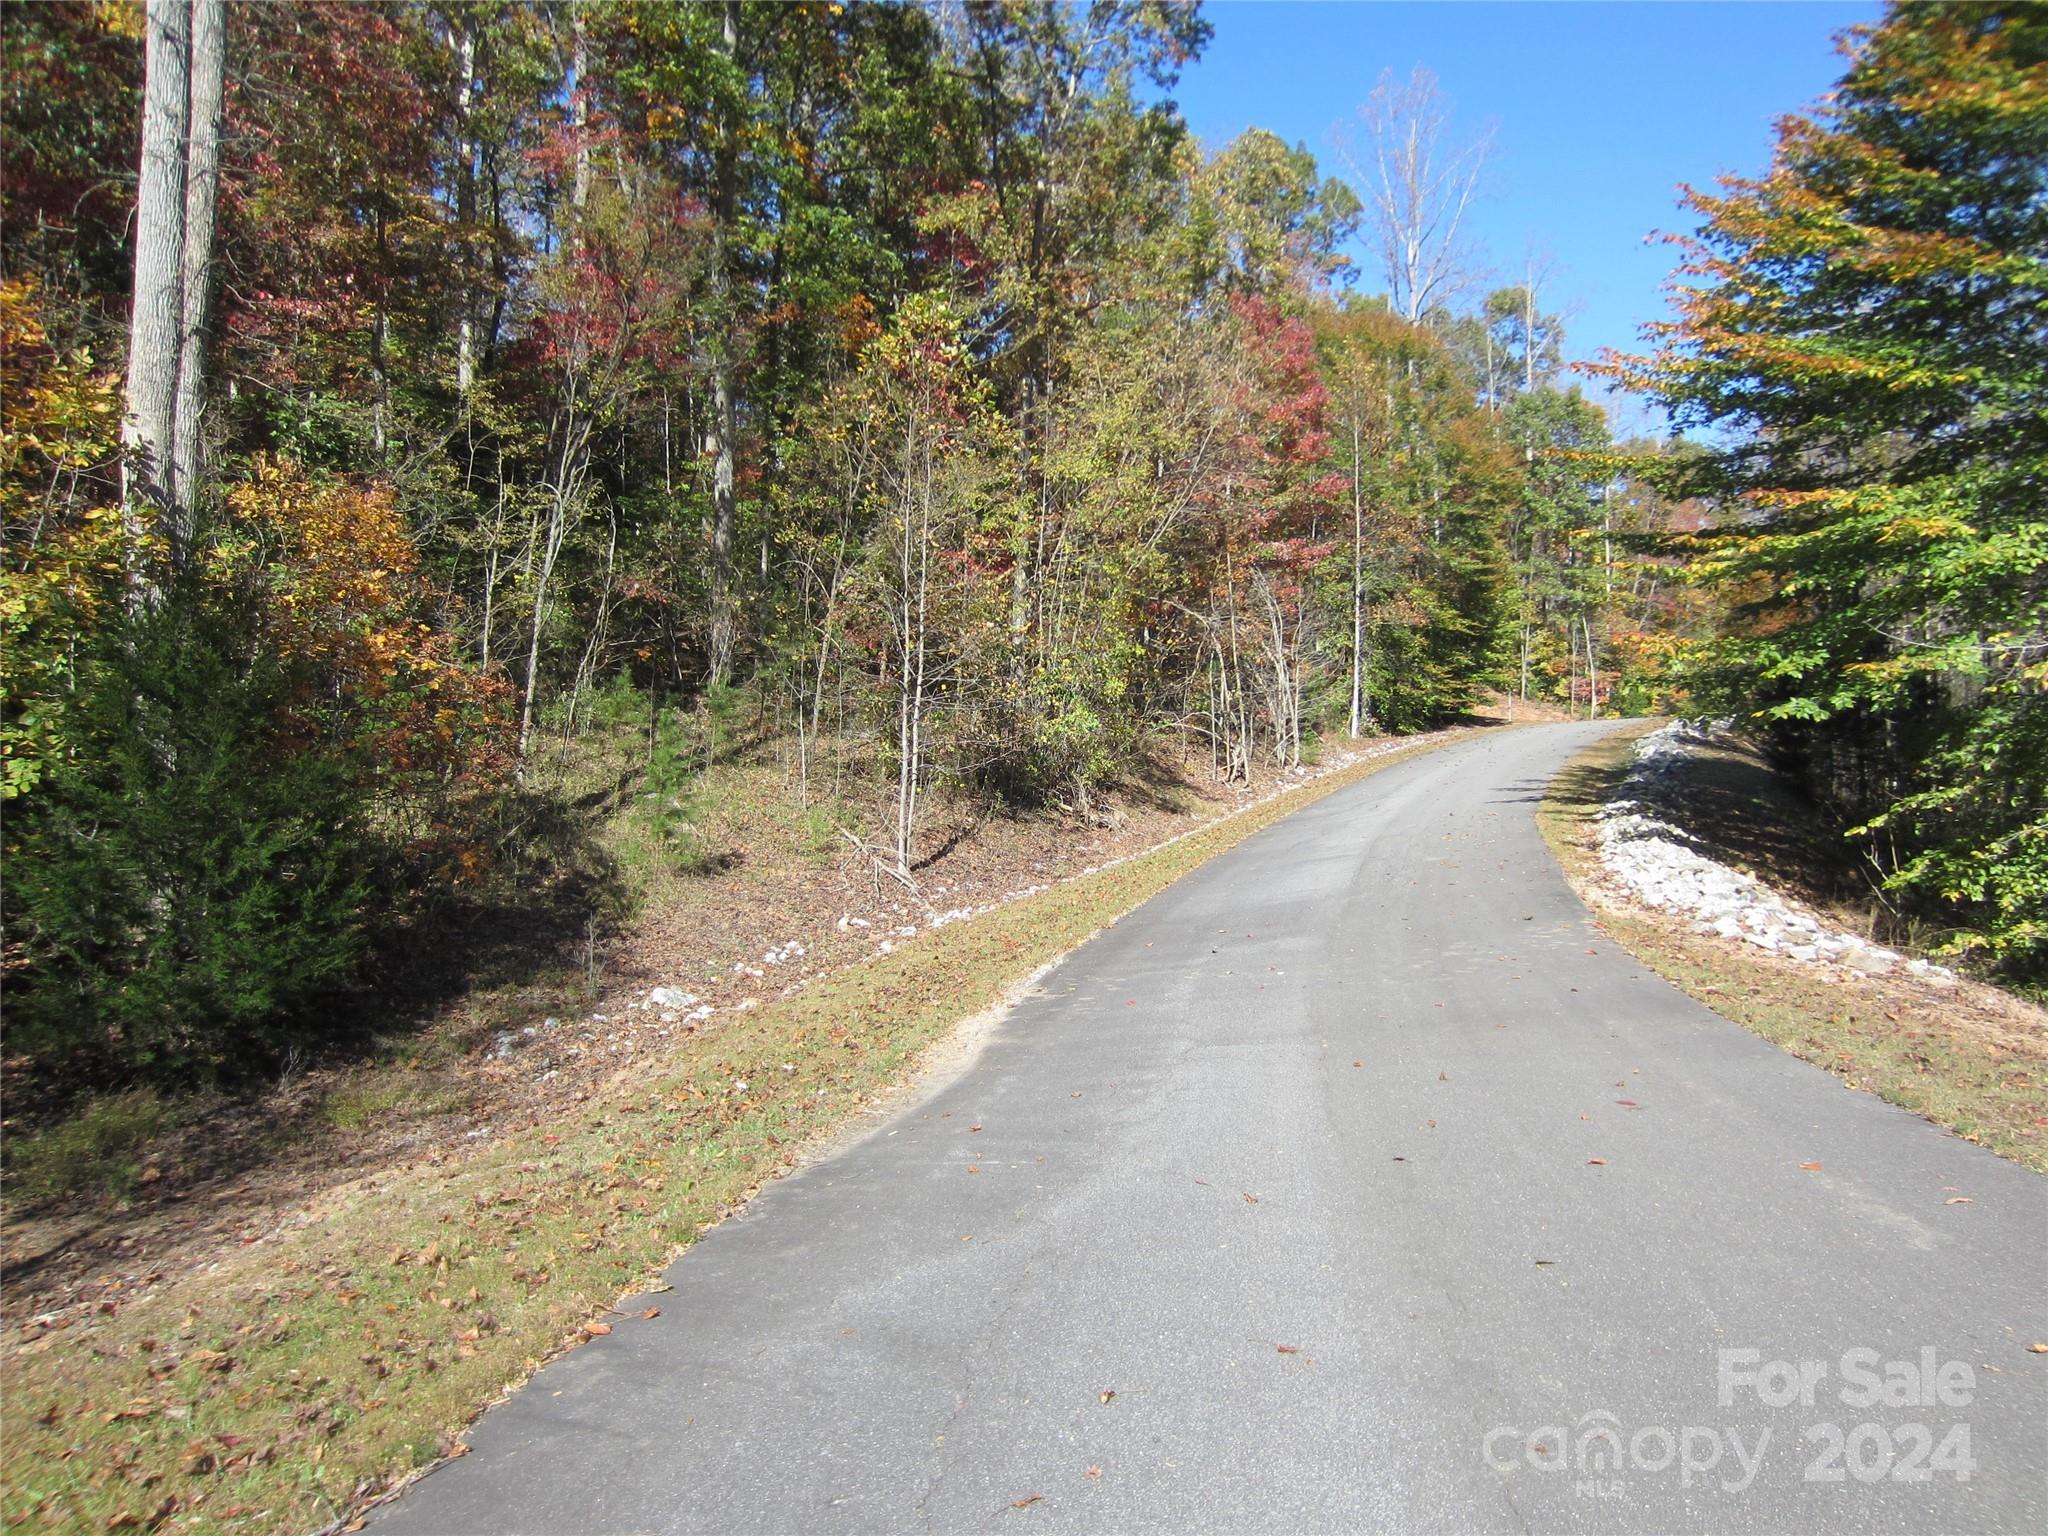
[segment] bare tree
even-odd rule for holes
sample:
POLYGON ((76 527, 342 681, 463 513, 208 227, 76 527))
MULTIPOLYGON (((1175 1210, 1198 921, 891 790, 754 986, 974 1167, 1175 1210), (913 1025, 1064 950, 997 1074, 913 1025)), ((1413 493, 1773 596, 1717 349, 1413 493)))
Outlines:
POLYGON ((149 0, 146 15, 144 100, 124 421, 124 525, 131 583, 140 601, 150 601, 151 585, 144 571, 143 546, 152 529, 161 532, 174 565, 183 559, 192 535, 192 500, 198 488, 207 315, 212 272, 226 33, 225 0, 149 0))
POLYGON ((1364 143, 1339 142, 1339 153, 1378 242, 1392 309, 1411 323, 1419 323, 1431 310, 1455 297, 1474 276, 1464 224, 1493 144, 1491 127, 1461 143, 1450 140, 1450 107, 1433 73, 1419 65, 1404 82, 1385 71, 1359 114, 1365 130, 1364 143))

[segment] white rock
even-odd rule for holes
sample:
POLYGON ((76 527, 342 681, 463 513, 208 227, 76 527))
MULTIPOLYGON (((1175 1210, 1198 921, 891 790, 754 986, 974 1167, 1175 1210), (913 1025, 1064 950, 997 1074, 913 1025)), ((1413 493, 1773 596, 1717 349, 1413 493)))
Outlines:
MULTIPOLYGON (((1696 743, 1706 742, 1728 722, 1700 726, 1676 721, 1638 739, 1634 761, 1617 794, 1597 812, 1599 855, 1608 879, 1644 906, 1690 917, 1696 929, 1806 962, 1836 961, 1864 974, 1888 974, 1904 957, 1854 935, 1830 932, 1817 916, 1751 877, 1704 856, 1681 829, 1665 819, 1659 801, 1670 799, 1670 784, 1696 743)), ((1907 972, 1935 984, 1953 981, 1953 973, 1924 961, 1906 962, 1907 972)))

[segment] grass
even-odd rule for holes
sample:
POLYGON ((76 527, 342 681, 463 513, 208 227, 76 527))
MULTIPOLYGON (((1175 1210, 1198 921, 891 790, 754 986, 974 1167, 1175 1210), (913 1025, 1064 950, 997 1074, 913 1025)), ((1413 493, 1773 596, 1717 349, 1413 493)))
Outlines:
MULTIPOLYGON (((10 1358, 1 1522, 75 1530, 304 1531, 343 1520, 401 1476, 454 1450, 459 1430, 499 1393, 604 1318, 615 1301, 882 1093, 958 1021, 997 1003, 1014 983, 1262 826, 1428 745, 1420 743, 1247 808, 1129 861, 933 932, 681 1043, 665 1068, 538 1130, 506 1138, 459 1164, 408 1170, 331 1192, 310 1215, 264 1242, 90 1320, 21 1342, 10 1358)), ((662 1324, 614 1316, 620 1329, 662 1324)))
POLYGON ((458 1106, 458 1100, 403 1068, 365 1070, 346 1080, 326 1095, 321 1107, 326 1120, 337 1129, 355 1132, 389 1116, 416 1119, 444 1113, 458 1106))
MULTIPOLYGON (((1812 966, 1752 951, 1748 946, 1693 932, 1686 919, 1603 902, 1589 887, 1599 862, 1592 819, 1626 771, 1638 730, 1611 734, 1564 765, 1539 811, 1539 826, 1567 872, 1615 940, 1658 975, 1724 1016, 1848 1082, 2039 1172, 2048 1173, 2048 1046, 2024 1004, 1968 983, 1952 991, 1936 991, 1908 978, 1884 977, 1829 983, 1812 966)), ((1810 829, 1782 821, 1787 801, 1763 794, 1743 809, 1750 826, 1725 828, 1730 806, 1717 810, 1716 833, 1755 842, 1760 866, 1771 863, 1767 850, 1793 847, 1810 829)))
POLYGON ((89 1195, 123 1200, 132 1193, 142 1174, 142 1156, 147 1146, 173 1128, 179 1117, 179 1108, 146 1088, 94 1100, 76 1114, 45 1129, 9 1138, 7 1149, 8 1201, 26 1208, 63 1195, 89 1195))

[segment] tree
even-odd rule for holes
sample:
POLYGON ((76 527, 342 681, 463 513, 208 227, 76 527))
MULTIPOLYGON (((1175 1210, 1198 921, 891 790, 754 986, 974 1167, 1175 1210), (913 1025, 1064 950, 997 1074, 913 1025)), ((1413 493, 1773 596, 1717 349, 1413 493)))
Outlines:
POLYGON ((1385 71, 1359 113, 1367 136, 1363 145, 1342 146, 1341 153, 1378 247, 1391 308, 1411 325, 1452 302, 1472 279, 1473 267, 1465 218, 1477 193, 1491 147, 1491 129, 1461 143, 1450 141, 1450 108, 1431 72, 1419 65, 1405 82, 1385 71))
POLYGON ((1727 447, 1670 465, 1673 489, 1721 497, 1728 513, 1690 545, 1696 572, 1740 604, 1739 623, 1709 654, 1702 681, 1805 759, 1819 787, 1862 819, 1864 845, 1895 891, 1924 898, 1961 928, 1956 943, 2036 965, 2048 947, 2048 645, 2048 532, 2039 492, 2048 471, 2048 351, 2040 318, 2048 304, 2048 16, 2028 5, 1895 4, 1878 24, 1846 33, 1847 74, 1825 106, 1782 121, 1771 171, 1686 196, 1702 225, 1688 238, 1676 320, 1652 328, 1653 356, 1609 358, 1606 371, 1666 402, 1679 422, 1720 432, 1727 447))
POLYGON ((1551 682, 1560 629, 1567 661, 1563 695, 1568 705, 1579 702, 1582 661, 1588 716, 1599 712, 1598 663, 1606 609, 1616 589, 1612 534, 1605 528, 1608 430, 1603 414, 1574 387, 1568 390, 1541 388, 1517 395, 1506 409, 1502 425, 1525 465, 1523 486, 1508 534, 1518 587, 1518 697, 1529 699, 1533 674, 1541 670, 1551 682))
POLYGON ((123 441, 128 457, 123 502, 131 581, 146 601, 155 581, 147 572, 146 540, 160 534, 173 569, 182 564, 191 543, 200 458, 200 414, 203 404, 224 85, 226 36, 226 0, 149 0, 147 20, 141 162, 136 213, 135 256, 123 441))

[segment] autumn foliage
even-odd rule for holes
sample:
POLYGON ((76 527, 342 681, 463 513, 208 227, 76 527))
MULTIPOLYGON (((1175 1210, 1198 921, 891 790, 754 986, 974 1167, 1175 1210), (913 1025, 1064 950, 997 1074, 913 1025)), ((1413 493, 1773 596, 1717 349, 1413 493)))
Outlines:
POLYGON ((2048 376, 2039 318, 2048 299, 2048 208, 2040 192, 2048 154, 2048 23, 2036 6, 1902 5, 1846 37, 1847 74, 1826 107, 1784 120, 1770 173, 1690 195, 1701 229, 1685 241, 1677 319, 1655 330, 1656 354, 1609 361, 1615 376, 1670 403, 1681 420, 1728 433, 1732 446, 1673 464, 1675 490, 1720 501, 1724 515, 1683 544, 1698 581, 1724 594, 1736 620, 1696 669, 1709 697, 1761 724, 1860 825, 1855 835, 1891 889, 1945 927, 1955 950, 1985 949, 2016 967, 2038 966, 2048 951, 2048 534, 2041 498, 2048 448, 2041 403, 2048 376))

